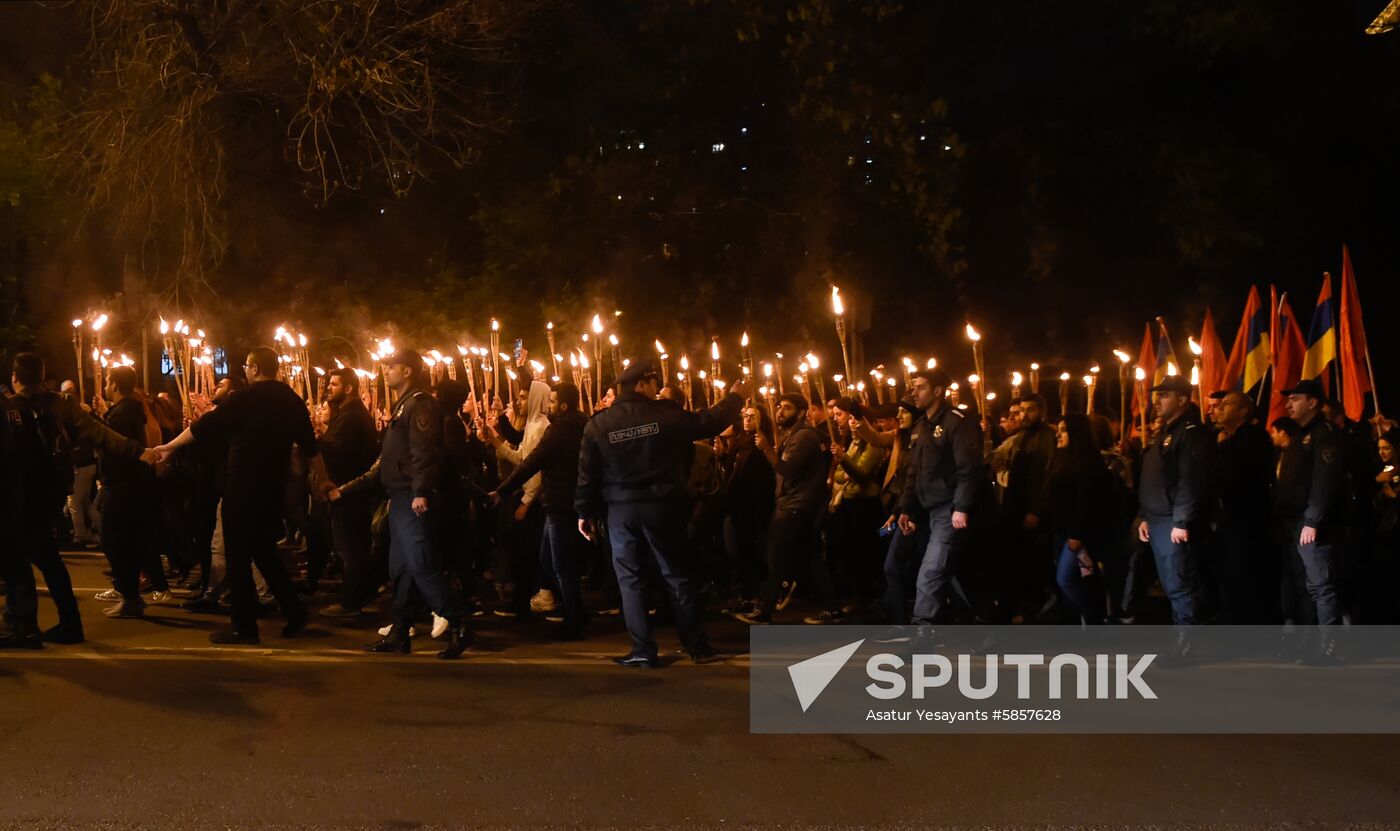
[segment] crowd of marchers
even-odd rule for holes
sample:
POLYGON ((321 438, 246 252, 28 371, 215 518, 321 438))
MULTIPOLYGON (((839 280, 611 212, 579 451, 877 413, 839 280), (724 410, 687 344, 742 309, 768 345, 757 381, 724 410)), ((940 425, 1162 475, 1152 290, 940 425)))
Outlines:
MULTIPOLYGON (((523 378, 517 398, 484 407, 455 379, 429 384, 420 355, 405 348, 383 359, 394 407, 380 420, 364 406, 354 370, 331 372, 324 405, 311 407, 280 380, 277 352, 255 348, 191 422, 165 394, 147 395, 130 366, 113 368, 102 394, 84 403, 31 352, 17 356, 0 411, 0 563, 7 603, 0 648, 80 643, 86 636, 62 549, 102 548, 112 585, 96 595, 112 618, 141 619, 150 604, 176 605, 193 614, 227 614, 231 625, 210 635, 218 645, 258 644, 260 620, 280 609, 283 637, 299 636, 313 614, 365 622, 369 653, 409 653, 415 636, 441 639, 440 658, 460 658, 474 643, 475 618, 543 616, 561 641, 585 638, 597 616, 622 615, 633 646, 621 665, 657 667, 656 618, 675 623, 684 649, 699 663, 720 659, 706 637, 707 615, 715 611, 747 624, 913 623, 925 630, 946 623, 1175 623, 1348 625, 1397 622, 1397 428, 1387 421, 1351 422, 1316 380, 1286 390, 1288 416, 1264 424, 1252 398, 1237 391, 1200 395, 1177 375, 1154 387, 1146 437, 1104 414, 1052 413, 1035 393, 987 415, 953 403, 950 378, 939 369, 913 371, 906 399, 877 407, 844 397, 811 402, 795 392, 765 401, 744 381, 708 409, 692 410, 646 358, 629 364, 589 416, 574 385, 523 378), (35 570, 47 587, 58 619, 42 628, 35 570)), ((1335 661, 1334 640, 1324 636, 1305 660, 1335 661)))

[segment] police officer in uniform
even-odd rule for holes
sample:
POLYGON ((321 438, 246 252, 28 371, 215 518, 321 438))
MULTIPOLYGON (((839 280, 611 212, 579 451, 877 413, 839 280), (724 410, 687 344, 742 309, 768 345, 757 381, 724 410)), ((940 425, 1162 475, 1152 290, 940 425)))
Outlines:
POLYGON ((943 596, 952 578, 952 553, 966 534, 972 514, 987 483, 983 457, 983 436, 979 420, 950 405, 945 396, 952 379, 941 368, 912 372, 911 393, 919 413, 913 428, 913 441, 905 486, 902 492, 898 525, 903 535, 913 537, 920 523, 914 518, 927 519, 929 539, 917 573, 913 624, 931 627, 943 609, 943 596))
MULTIPOLYGON (((1180 627, 1202 623, 1203 591, 1200 576, 1200 551, 1212 508, 1208 495, 1212 438, 1190 406, 1191 386, 1183 376, 1169 376, 1152 389, 1161 426, 1144 455, 1139 488, 1138 538, 1151 546, 1160 581, 1171 605, 1173 621, 1180 627)), ((1190 648, 1183 635, 1176 645, 1182 651, 1190 648)))
POLYGON ((432 524, 438 520, 436 513, 449 510, 438 491, 442 458, 443 423, 438 403, 425 389, 423 362, 417 351, 403 348, 383 361, 386 383, 398 396, 377 462, 363 478, 329 494, 334 502, 376 475, 389 497, 389 571, 394 584, 394 623, 387 635, 364 648, 371 653, 410 652, 409 628, 419 602, 449 622, 449 643, 437 656, 443 659, 458 659, 474 640, 466 621, 466 606, 456 585, 444 575, 433 548, 435 537, 432 524))
POLYGON ((664 384, 653 361, 645 359, 633 362, 618 378, 616 402, 593 417, 584 430, 575 500, 581 534, 592 541, 599 520, 606 516, 626 624, 633 643, 632 652, 614 661, 623 666, 658 668, 657 645, 653 639, 644 598, 641 547, 644 543, 654 555, 659 572, 668 585, 676 611, 677 624, 683 644, 697 664, 718 659, 704 633, 700 599, 694 592, 689 575, 691 552, 686 533, 688 502, 686 486, 692 442, 713 438, 737 420, 750 386, 746 380, 735 383, 726 397, 712 409, 693 413, 657 397, 664 384))
MULTIPOLYGON (((1290 557, 1295 571, 1302 571, 1302 582, 1315 608, 1319 627, 1328 627, 1342 623, 1343 607, 1338 591, 1338 570, 1337 544, 1344 539, 1347 510, 1346 473, 1342 442, 1322 411, 1325 392, 1317 380, 1309 379, 1281 392, 1286 396, 1289 415, 1301 428, 1285 451, 1286 459, 1280 467, 1279 502, 1293 506, 1288 517, 1290 532, 1286 541, 1294 556, 1290 557)), ((1319 658, 1329 662, 1334 656, 1333 641, 1325 633, 1319 658)))

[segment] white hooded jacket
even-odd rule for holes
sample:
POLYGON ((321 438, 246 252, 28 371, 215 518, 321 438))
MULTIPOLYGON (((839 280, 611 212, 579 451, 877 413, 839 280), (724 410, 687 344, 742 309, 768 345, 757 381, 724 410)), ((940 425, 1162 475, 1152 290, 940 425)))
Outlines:
MULTIPOLYGON (((498 458, 517 466, 536 448, 549 424, 547 411, 550 387, 540 380, 533 380, 528 392, 526 421, 522 431, 523 435, 522 441, 518 448, 513 448, 504 443, 497 445, 498 458)), ((542 474, 537 474, 528 479, 523 488, 522 504, 529 505, 535 501, 542 485, 542 474)))

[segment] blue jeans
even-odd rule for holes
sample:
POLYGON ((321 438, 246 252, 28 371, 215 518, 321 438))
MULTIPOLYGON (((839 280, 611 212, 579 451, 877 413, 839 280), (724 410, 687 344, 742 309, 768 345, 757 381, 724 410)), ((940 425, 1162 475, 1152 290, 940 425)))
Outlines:
POLYGON ((1162 587, 1170 602, 1174 625, 1193 625, 1201 623, 1202 588, 1199 576, 1197 542, 1173 543, 1170 539, 1174 524, 1171 518, 1151 518, 1146 520, 1149 532, 1149 541, 1162 587))
POLYGON ((1081 576, 1078 554, 1070 550, 1067 540, 1060 540, 1056 569, 1056 582, 1064 596, 1087 623, 1096 624, 1103 621, 1105 603, 1101 592, 1097 597, 1089 590, 1094 578, 1081 576))
POLYGON ((572 515, 546 515, 541 539, 540 554, 540 563, 545 582, 550 584, 559 596, 564 628, 568 633, 576 633, 583 627, 576 548, 578 536, 576 517, 572 515))
POLYGON ((693 654, 703 651, 708 645, 702 622, 699 598, 693 590, 688 570, 692 556, 685 531, 687 515, 684 504, 652 503, 613 503, 608 506, 608 529, 625 622, 633 645, 633 653, 656 659, 658 647, 653 639, 644 594, 644 581, 639 542, 644 542, 651 551, 675 608, 677 627, 684 646, 693 654))
POLYGON ((952 579, 951 558, 954 531, 951 520, 953 509, 951 503, 928 511, 928 541, 918 570, 912 622, 917 625, 932 625, 943 608, 943 595, 952 579))
POLYGON ((464 604, 455 586, 445 577, 434 556, 430 524, 434 511, 444 510, 445 506, 436 503, 429 497, 429 512, 420 517, 412 511, 413 495, 408 489, 391 493, 389 499, 389 574, 394 584, 395 622, 404 627, 411 622, 418 597, 433 612, 455 624, 464 616, 464 604))
POLYGON ((889 539, 884 562, 885 590, 883 604, 883 610, 887 623, 894 625, 908 624, 909 618, 907 603, 908 595, 908 583, 906 573, 910 559, 919 550, 922 532, 917 530, 913 536, 906 536, 896 525, 889 539))

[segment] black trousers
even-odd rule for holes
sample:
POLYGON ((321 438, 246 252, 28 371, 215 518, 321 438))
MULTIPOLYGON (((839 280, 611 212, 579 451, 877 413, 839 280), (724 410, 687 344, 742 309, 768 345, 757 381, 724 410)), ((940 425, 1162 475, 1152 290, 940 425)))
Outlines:
POLYGON ((304 608, 295 588, 283 565, 277 547, 281 523, 281 510, 275 506, 269 510, 232 503, 227 496, 221 508, 233 626, 241 634, 257 634, 258 599, 252 572, 253 563, 258 566, 285 617, 289 619, 304 614, 304 608))
POLYGON ((340 557, 344 567, 338 601, 345 608, 358 609, 371 601, 376 595, 379 581, 376 565, 372 557, 372 521, 375 502, 373 493, 350 495, 330 505, 331 535, 336 552, 340 557))
POLYGON ((138 484, 124 484, 104 488, 105 495, 102 507, 102 546, 111 566, 115 588, 126 601, 139 601, 140 571, 153 550, 152 527, 155 519, 152 501, 152 489, 138 484))
POLYGON ((824 549, 820 542, 818 527, 818 509, 810 511, 791 511, 777 509, 769 525, 768 538, 768 576, 762 590, 761 601, 763 609, 770 614, 775 610, 784 582, 797 579, 804 559, 808 560, 809 570, 813 578, 816 598, 824 610, 835 611, 840 608, 837 604, 824 549))

